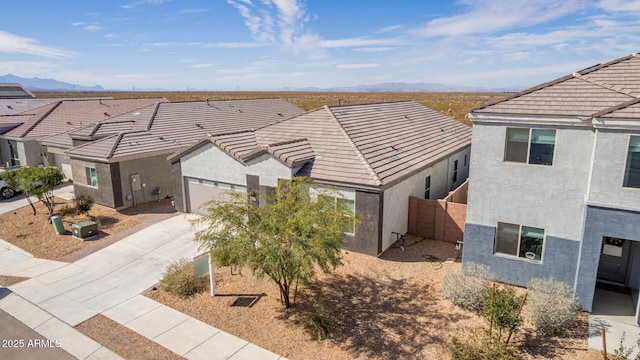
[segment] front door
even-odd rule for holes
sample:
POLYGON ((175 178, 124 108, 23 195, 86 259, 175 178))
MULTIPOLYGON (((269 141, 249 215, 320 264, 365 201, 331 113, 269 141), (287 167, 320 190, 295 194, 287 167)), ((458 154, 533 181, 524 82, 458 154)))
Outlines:
POLYGON ((632 241, 613 237, 603 237, 602 247, 601 252, 597 278, 608 282, 613 282, 621 285, 626 286, 627 273, 629 260, 630 248, 632 244, 632 241))

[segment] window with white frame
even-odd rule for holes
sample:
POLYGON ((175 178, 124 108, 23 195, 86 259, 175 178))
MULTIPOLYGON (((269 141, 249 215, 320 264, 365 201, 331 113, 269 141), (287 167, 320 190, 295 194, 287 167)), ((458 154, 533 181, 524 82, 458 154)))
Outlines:
POLYGON ((497 228, 494 247, 494 253, 509 255, 534 261, 541 261, 542 259, 545 238, 544 233, 544 229, 534 227, 515 224, 499 222, 497 228))
POLYGON ((625 169, 623 186, 625 187, 640 188, 640 136, 631 136, 629 142, 626 165, 625 169))
POLYGON ((87 167, 85 168, 86 174, 86 179, 87 185, 98 188, 98 181, 97 172, 95 167, 87 167))
POLYGON ((317 197, 323 197, 328 199, 336 206, 341 206, 347 208, 350 212, 344 226, 343 232, 349 234, 355 234, 355 201, 353 200, 342 198, 338 198, 330 196, 324 195, 320 195, 317 197))
POLYGON ((506 139, 504 160, 510 162, 517 162, 541 165, 552 165, 554 158, 555 141, 556 135, 556 130, 550 129, 514 128, 506 128, 506 139))
POLYGON ((9 140, 10 160, 10 165, 13 166, 20 165, 19 153, 18 148, 17 142, 13 140, 9 140))

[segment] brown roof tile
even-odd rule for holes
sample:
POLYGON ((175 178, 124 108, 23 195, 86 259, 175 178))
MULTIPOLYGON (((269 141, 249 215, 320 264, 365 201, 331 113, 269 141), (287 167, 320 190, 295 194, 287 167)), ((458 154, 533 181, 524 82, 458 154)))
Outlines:
MULTIPOLYGON (((196 143, 208 134, 216 134, 250 130, 260 127, 303 113, 303 110, 284 100, 271 98, 272 99, 228 100, 172 103, 161 103, 145 125, 145 132, 125 133, 120 141, 116 145, 116 149, 110 151, 100 143, 96 143, 96 149, 90 149, 91 143, 78 149, 71 149, 68 154, 74 156, 84 156, 82 151, 90 151, 93 157, 104 159, 138 155, 164 150, 168 151, 175 151, 188 145, 196 143)), ((126 114, 108 121, 128 120, 131 115, 126 114)))
POLYGON ((155 98, 151 99, 121 99, 115 100, 109 99, 87 100, 63 100, 21 113, 23 115, 30 115, 29 119, 20 126, 5 134, 6 136, 19 137, 34 137, 39 138, 53 135, 68 131, 128 112, 159 102, 168 100, 162 98, 155 98))
POLYGON ((525 115, 579 116, 591 116, 597 113, 606 112, 611 109, 640 97, 640 56, 634 54, 603 64, 594 66, 575 73, 524 91, 504 99, 472 109, 472 113, 487 113, 525 115))

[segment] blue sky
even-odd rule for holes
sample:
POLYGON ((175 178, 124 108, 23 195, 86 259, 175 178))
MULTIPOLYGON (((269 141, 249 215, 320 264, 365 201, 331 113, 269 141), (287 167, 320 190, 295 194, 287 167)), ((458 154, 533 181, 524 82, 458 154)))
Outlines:
POLYGON ((429 0, 201 0, 57 1, 0 0, 0 75, 11 73, 18 76, 49 78, 84 85, 101 85, 107 89, 230 90, 273 90, 285 87, 318 87, 327 88, 389 82, 420 82, 489 87, 533 86, 593 65, 640 51, 640 1, 622 0, 462 0, 449 2, 429 0))

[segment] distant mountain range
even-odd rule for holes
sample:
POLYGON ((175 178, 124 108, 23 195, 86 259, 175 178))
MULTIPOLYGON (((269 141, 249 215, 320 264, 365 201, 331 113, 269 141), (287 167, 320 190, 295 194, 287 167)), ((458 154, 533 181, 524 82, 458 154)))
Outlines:
POLYGON ((361 85, 350 87, 320 88, 310 87, 303 88, 287 87, 278 89, 278 91, 296 91, 319 92, 516 92, 521 90, 525 87, 493 88, 450 85, 437 83, 424 83, 422 82, 416 83, 391 82, 369 85, 361 85))
POLYGON ((0 76, 0 83, 19 83, 21 84, 31 91, 104 91, 103 87, 99 85, 91 86, 85 86, 63 82, 54 79, 28 78, 24 78, 10 74, 0 76))
MULTIPOLYGON (((347 87, 319 88, 315 87, 284 87, 273 91, 294 91, 317 92, 516 92, 521 90, 525 87, 494 88, 450 85, 437 83, 425 83, 421 82, 415 83, 391 82, 369 85, 362 85, 347 87)), ((31 91, 103 91, 105 90, 101 85, 90 86, 86 86, 58 81, 54 79, 28 78, 24 78, 10 74, 0 76, 0 83, 19 83, 23 85, 31 91)), ((154 89, 154 91, 173 91, 164 89, 154 89)), ((200 89, 192 89, 192 91, 208 91, 200 89)), ((147 91, 151 89, 138 89, 138 91, 147 91)))

